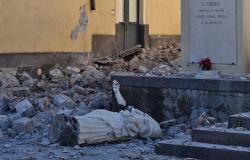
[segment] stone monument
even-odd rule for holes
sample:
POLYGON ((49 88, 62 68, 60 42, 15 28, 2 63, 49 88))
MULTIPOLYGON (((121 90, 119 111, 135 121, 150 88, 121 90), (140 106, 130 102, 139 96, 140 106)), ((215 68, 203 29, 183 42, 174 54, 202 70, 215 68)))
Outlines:
POLYGON ((228 73, 249 73, 250 52, 249 48, 250 44, 249 38, 250 38, 250 0, 182 0, 182 65, 185 70, 198 70, 199 68, 198 62, 203 58, 209 57, 213 64, 213 69, 228 73))

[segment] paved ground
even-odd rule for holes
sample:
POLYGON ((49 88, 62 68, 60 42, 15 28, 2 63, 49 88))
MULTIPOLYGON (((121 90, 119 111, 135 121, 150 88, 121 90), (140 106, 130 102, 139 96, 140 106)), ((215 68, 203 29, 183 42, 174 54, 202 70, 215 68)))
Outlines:
POLYGON ((13 139, 2 139, 0 142, 0 160, 18 160, 16 159, 24 160, 43 160, 47 159, 64 160, 76 160, 80 159, 89 160, 180 160, 180 159, 162 156, 155 155, 154 150, 155 143, 158 141, 146 140, 133 140, 126 142, 122 142, 114 144, 98 145, 94 146, 90 146, 80 147, 81 146, 69 147, 60 146, 57 144, 49 144, 48 140, 45 137, 47 136, 38 135, 34 135, 30 136, 24 135, 26 136, 19 136, 13 139))

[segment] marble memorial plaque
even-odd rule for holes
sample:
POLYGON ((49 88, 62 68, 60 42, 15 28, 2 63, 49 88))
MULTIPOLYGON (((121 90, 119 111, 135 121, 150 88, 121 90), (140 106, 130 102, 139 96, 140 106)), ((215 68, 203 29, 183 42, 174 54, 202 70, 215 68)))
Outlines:
POLYGON ((237 64, 237 25, 236 0, 188 0, 188 22, 188 49, 189 63, 197 63, 202 58, 210 57, 214 63, 219 64, 237 64))

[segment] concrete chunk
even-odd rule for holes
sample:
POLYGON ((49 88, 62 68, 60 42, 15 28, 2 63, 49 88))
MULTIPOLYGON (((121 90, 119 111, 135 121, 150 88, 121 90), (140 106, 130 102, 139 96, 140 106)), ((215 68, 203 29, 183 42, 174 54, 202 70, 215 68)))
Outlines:
POLYGON ((8 117, 9 116, 1 115, 0 116, 0 131, 1 129, 4 130, 6 129, 9 128, 10 124, 8 117))
POLYGON ((111 100, 107 94, 103 92, 100 92, 98 93, 94 96, 90 98, 90 103, 88 105, 89 108, 94 109, 104 109, 104 108, 106 109, 110 107, 111 101, 111 100))
POLYGON ((33 127, 31 119, 30 119, 26 117, 13 121, 12 126, 15 131, 19 133, 32 133, 33 129, 33 127))
POLYGON ((20 97, 25 97, 30 95, 30 91, 29 88, 25 87, 12 87, 14 88, 10 88, 8 91, 12 92, 13 96, 20 97))
POLYGON ((9 99, 2 97, 0 97, 0 113, 1 115, 4 111, 8 110, 9 106, 9 99))
POLYGON ((59 79, 64 77, 63 72, 62 74, 61 70, 56 68, 57 69, 50 70, 49 73, 49 78, 54 79, 59 79))
POLYGON ((39 99, 38 100, 38 101, 36 105, 36 109, 39 111, 45 112, 43 111, 49 110, 50 103, 50 99, 48 97, 44 97, 39 99))
POLYGON ((56 95, 53 100, 53 103, 58 107, 75 108, 75 106, 76 106, 74 101, 69 97, 62 94, 60 95, 56 95))
POLYGON ((89 67, 86 67, 84 72, 82 73, 80 77, 77 77, 76 81, 75 79, 75 83, 82 87, 89 87, 96 83, 101 81, 105 78, 105 74, 102 72, 91 66, 87 66, 89 67))
POLYGON ((35 111, 32 104, 31 104, 29 100, 25 99, 27 100, 24 100, 15 105, 15 110, 16 108, 17 113, 19 113, 24 117, 31 117, 35 115, 35 111))
POLYGON ((15 87, 19 85, 19 82, 13 74, 6 72, 0 72, 0 81, 1 87, 7 88, 11 87, 15 87))

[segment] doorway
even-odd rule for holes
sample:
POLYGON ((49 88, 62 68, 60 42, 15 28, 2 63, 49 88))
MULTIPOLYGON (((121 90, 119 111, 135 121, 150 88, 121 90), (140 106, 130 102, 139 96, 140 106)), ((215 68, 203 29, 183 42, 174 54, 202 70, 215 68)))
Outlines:
POLYGON ((139 7, 140 3, 138 2, 141 0, 117 0, 117 15, 116 32, 116 36, 117 48, 119 51, 123 51, 133 47, 139 44, 140 39, 139 36, 140 27, 139 20, 139 7))
POLYGON ((139 33, 139 0, 124 0, 124 50, 126 50, 137 45, 138 45, 139 33))

